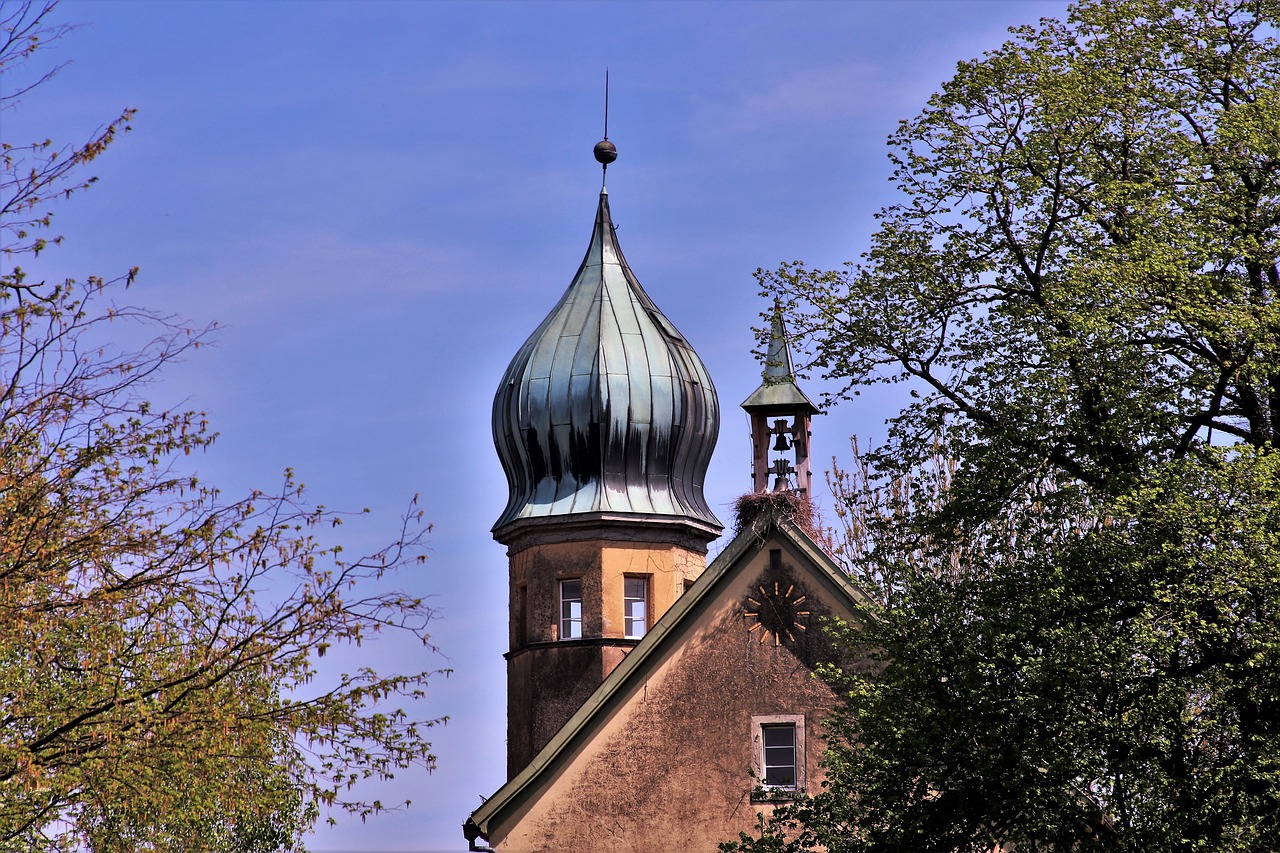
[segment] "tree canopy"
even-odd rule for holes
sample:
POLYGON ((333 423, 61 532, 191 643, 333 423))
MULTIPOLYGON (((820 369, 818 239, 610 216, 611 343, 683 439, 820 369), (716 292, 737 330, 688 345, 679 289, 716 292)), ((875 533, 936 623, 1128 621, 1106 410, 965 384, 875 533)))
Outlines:
POLYGON ((855 568, 885 604, 877 623, 842 636, 876 664, 867 671, 825 672, 846 698, 829 731, 826 787, 763 822, 759 836, 729 847, 744 850, 967 850, 1012 844, 1019 850, 1259 850, 1280 848, 1280 357, 1280 49, 1276 0, 1111 0, 1079 3, 1066 18, 1016 28, 1006 45, 967 63, 890 140, 901 201, 886 208, 864 260, 830 272, 792 263, 758 275, 768 295, 783 298, 810 368, 840 383, 836 398, 851 400, 869 383, 902 383, 912 401, 890 421, 889 437, 841 482, 853 506, 855 568))
MULTIPOLYGON (((229 500, 195 476, 188 455, 208 447, 214 438, 200 412, 158 409, 147 401, 147 385, 167 363, 199 346, 213 328, 192 327, 124 301, 137 269, 112 277, 49 281, 40 277, 41 254, 62 240, 51 229, 53 204, 91 185, 85 168, 131 126, 131 109, 78 145, 4 140, 0 176, 0 681, 0 850, 294 850, 323 807, 345 808, 363 817, 384 808, 351 793, 361 778, 386 778, 408 765, 433 766, 425 729, 440 720, 421 720, 379 703, 421 695, 429 673, 388 674, 369 669, 317 678, 317 660, 332 644, 357 644, 384 629, 404 630, 426 642, 429 611, 417 598, 385 590, 379 579, 392 570, 421 561, 427 526, 413 504, 383 549, 363 557, 347 557, 327 532, 346 516, 309 503, 290 472, 279 489, 229 500)), ((0 4, 0 110, 12 110, 49 76, 29 66, 70 29, 57 23, 50 4, 0 4)))

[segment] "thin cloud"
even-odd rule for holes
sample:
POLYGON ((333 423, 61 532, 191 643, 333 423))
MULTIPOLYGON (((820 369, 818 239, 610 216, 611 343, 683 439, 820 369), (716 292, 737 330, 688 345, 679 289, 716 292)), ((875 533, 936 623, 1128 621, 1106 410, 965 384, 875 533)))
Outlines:
POLYGON ((838 65, 807 68, 782 75, 763 87, 744 92, 735 100, 720 107, 712 107, 702 118, 719 132, 753 132, 796 123, 825 124, 835 121, 871 117, 900 97, 903 90, 885 68, 864 62, 848 62, 838 65))

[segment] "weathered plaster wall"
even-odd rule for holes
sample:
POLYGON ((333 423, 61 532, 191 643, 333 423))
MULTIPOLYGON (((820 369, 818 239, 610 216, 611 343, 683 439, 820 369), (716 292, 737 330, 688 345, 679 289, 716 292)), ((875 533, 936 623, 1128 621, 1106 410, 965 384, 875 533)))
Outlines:
MULTIPOLYGON (((638 680, 596 735, 578 746, 578 754, 560 768, 539 796, 490 835, 490 841, 502 853, 578 850, 668 853, 672 851, 714 851, 718 843, 754 826, 756 813, 770 806, 751 803, 752 715, 804 714, 807 739, 805 762, 809 790, 820 784, 821 722, 836 701, 830 688, 812 676, 808 661, 824 652, 816 622, 832 609, 825 594, 784 561, 781 570, 769 568, 767 547, 732 578, 703 614, 690 614, 685 632, 645 679, 638 680), (814 628, 776 646, 771 639, 762 644, 743 605, 749 592, 778 580, 798 584, 798 593, 806 594, 814 628)), ((841 605, 836 615, 848 616, 841 605)))

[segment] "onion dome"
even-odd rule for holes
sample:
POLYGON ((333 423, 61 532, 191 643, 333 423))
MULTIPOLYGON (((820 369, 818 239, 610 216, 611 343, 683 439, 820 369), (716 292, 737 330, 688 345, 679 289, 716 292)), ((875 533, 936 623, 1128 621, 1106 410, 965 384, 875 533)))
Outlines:
POLYGON ((504 374, 493 404, 493 432, 497 450, 508 479, 510 498, 493 531, 499 539, 528 523, 579 520, 676 523, 710 540, 723 529, 704 498, 704 478, 718 434, 719 408, 716 392, 700 358, 644 291, 622 255, 610 214, 607 191, 602 190, 591 242, 582 265, 559 302, 518 351, 504 374))

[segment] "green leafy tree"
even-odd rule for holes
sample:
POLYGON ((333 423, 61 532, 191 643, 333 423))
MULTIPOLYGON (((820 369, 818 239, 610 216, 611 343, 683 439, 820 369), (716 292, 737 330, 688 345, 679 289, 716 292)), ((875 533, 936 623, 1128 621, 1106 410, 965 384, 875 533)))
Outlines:
POLYGON ((1006 843, 1020 850, 1268 850, 1280 848, 1280 408, 1280 51, 1276 0, 1128 0, 1079 3, 1066 19, 1017 28, 1006 45, 960 67, 918 117, 902 124, 891 140, 902 201, 884 210, 865 261, 833 272, 792 264, 759 275, 768 295, 783 297, 812 367, 842 383, 838 398, 874 382, 903 383, 913 401, 891 421, 888 441, 845 475, 844 493, 857 499, 849 554, 885 602, 879 621, 843 637, 874 665, 861 671, 826 671, 847 699, 829 729, 827 788, 761 822, 760 832, 727 850, 987 851, 1006 843), (954 459, 941 476, 929 462, 954 459))
MULTIPOLYGON (((383 574, 422 559, 421 543, 429 528, 413 505, 391 543, 372 555, 352 559, 320 537, 344 517, 309 503, 290 473, 277 494, 256 492, 231 502, 188 472, 187 456, 213 441, 200 412, 154 409, 146 400, 147 383, 171 360, 199 345, 207 332, 121 301, 136 269, 116 279, 41 280, 37 255, 62 239, 51 233, 51 206, 93 183, 83 169, 129 127, 129 110, 80 145, 17 144, 6 134, 0 166, 0 660, 0 850, 294 850, 323 807, 345 808, 363 817, 383 808, 351 792, 361 778, 389 778, 398 768, 435 763, 423 731, 439 720, 418 720, 378 703, 422 694, 428 672, 392 676, 367 669, 318 683, 315 659, 334 643, 358 644, 381 629, 404 630, 426 642, 428 611, 419 599, 385 590, 383 574)), ((11 110, 49 75, 33 72, 27 61, 69 30, 55 21, 52 4, 4 3, 0 5, 0 110, 11 110)))

